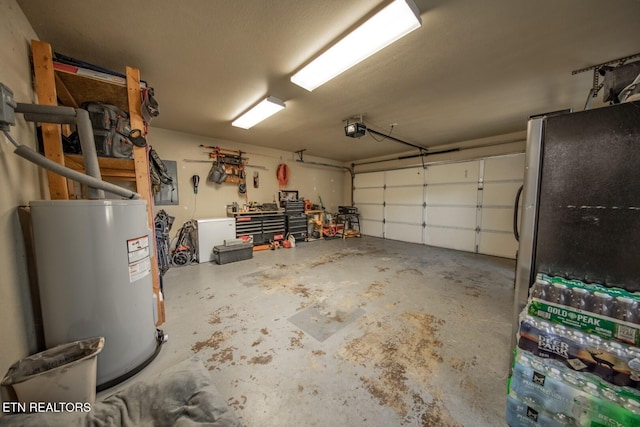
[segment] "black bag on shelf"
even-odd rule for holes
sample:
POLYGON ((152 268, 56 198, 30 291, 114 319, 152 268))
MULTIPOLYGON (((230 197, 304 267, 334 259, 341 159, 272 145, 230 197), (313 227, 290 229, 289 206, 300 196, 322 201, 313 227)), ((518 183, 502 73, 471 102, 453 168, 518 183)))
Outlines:
POLYGON ((93 130, 96 149, 98 156, 133 159, 133 143, 129 137, 131 133, 131 128, 128 114, 119 108, 115 106, 98 102, 87 102, 82 105, 82 108, 88 110, 91 121, 93 130))

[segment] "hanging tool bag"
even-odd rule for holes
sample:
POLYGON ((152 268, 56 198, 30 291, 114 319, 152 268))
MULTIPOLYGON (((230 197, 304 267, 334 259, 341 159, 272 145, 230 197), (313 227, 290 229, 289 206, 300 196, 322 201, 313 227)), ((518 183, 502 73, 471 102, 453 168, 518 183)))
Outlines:
POLYGON ((220 162, 221 161, 217 161, 213 163, 211 168, 208 174, 207 180, 214 183, 221 184, 226 180, 227 176, 226 169, 224 163, 220 162))
POLYGON ((150 176, 152 187, 153 194, 156 194, 160 192, 162 184, 169 185, 173 188, 173 179, 170 175, 166 166, 157 153, 153 147, 150 147, 149 152, 149 156, 150 176))
POLYGON ((124 158, 133 159, 133 143, 130 137, 132 132, 128 114, 116 106, 98 102, 88 102, 82 104, 82 108, 88 110, 92 125, 95 143, 98 156, 107 157, 124 158))

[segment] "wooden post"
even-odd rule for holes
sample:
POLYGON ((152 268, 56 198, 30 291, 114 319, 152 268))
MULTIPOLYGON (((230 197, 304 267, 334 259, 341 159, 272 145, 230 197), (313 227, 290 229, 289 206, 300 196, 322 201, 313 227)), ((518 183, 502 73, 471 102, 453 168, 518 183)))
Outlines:
MULTIPOLYGON (((134 163, 137 187, 137 191, 147 202, 147 210, 149 227, 152 232, 152 242, 155 249, 155 228, 152 209, 152 199, 153 201, 150 179, 148 159, 148 146, 144 147, 140 147, 134 146, 134 163)), ((144 122, 141 113, 141 101, 140 74, 138 69, 130 67, 126 67, 129 113, 131 129, 135 129, 144 130, 144 122)), ((160 325, 164 323, 165 319, 165 314, 163 297, 160 288, 160 279, 158 266, 156 256, 152 256, 151 260, 151 265, 153 285, 153 291, 157 298, 158 320, 156 325, 160 325)))
MULTIPOLYGON (((32 40, 31 45, 32 49, 33 65, 35 77, 36 92, 38 99, 38 103, 42 105, 58 105, 57 100, 51 46, 47 43, 36 40, 32 40)), ((60 125, 47 123, 42 123, 41 125, 44 148, 44 153, 47 158, 64 166, 64 157, 62 147, 62 143, 60 125)), ((50 196, 51 200, 64 199, 69 199, 66 177, 47 171, 47 175, 49 184, 50 196)))

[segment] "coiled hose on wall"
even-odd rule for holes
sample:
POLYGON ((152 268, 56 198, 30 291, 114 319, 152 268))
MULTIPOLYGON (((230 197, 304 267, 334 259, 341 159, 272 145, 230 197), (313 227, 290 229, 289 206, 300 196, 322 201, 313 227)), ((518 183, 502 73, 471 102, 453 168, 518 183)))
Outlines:
POLYGON ((287 186, 290 174, 289 166, 283 163, 278 166, 277 171, 277 177, 279 184, 280 187, 282 188, 287 186))

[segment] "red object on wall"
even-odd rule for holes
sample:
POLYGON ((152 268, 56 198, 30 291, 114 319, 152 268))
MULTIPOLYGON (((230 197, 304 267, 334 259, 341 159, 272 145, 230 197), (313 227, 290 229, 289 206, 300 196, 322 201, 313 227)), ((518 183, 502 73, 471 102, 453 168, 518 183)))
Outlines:
POLYGON ((287 164, 282 163, 278 166, 277 171, 277 177, 279 184, 280 188, 286 187, 288 183, 290 172, 289 168, 287 164))

